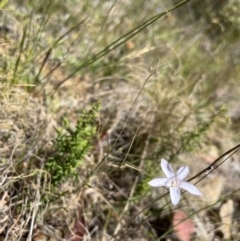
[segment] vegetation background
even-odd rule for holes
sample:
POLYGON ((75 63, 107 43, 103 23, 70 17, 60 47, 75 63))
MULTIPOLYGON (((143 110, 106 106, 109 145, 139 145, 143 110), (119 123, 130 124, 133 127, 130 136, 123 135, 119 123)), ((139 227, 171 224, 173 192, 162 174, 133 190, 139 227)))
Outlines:
POLYGON ((181 2, 174 0, 122 0, 116 1, 93 0, 89 1, 71 0, 26 1, 20 0, 2 0, 0 4, 0 203, 0 240, 32 240, 36 241, 59 240, 143 240, 240 240, 239 226, 240 210, 239 180, 240 174, 239 144, 240 110, 239 104, 240 88, 240 2, 236 0, 186 0, 181 2), (200 198, 183 193, 181 202, 175 208, 170 202, 168 191, 163 188, 152 189, 147 184, 152 178, 164 175, 159 167, 161 158, 168 160, 175 169, 187 164, 190 169, 190 177, 196 176, 193 180, 204 195, 200 198), (226 152, 225 159, 216 159, 226 152))

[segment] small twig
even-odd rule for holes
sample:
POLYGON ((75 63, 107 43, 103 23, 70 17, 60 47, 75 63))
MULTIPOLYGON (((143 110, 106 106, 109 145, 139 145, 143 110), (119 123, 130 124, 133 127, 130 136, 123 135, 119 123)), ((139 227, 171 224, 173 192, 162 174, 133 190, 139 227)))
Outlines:
MULTIPOLYGON (((237 145, 221 155, 206 168, 204 169, 194 176, 187 180, 189 182, 199 176, 203 174, 211 171, 211 172, 217 168, 220 165, 217 165, 217 167, 214 167, 214 163, 215 164, 225 156, 231 153, 232 152, 233 152, 232 155, 240 149, 240 144, 237 145)), ((221 166, 221 163, 220 164, 221 166)))
POLYGON ((122 225, 121 224, 122 219, 125 212, 128 210, 130 202, 129 199, 131 199, 131 198, 134 194, 137 184, 138 178, 135 178, 135 180, 133 186, 131 190, 131 192, 129 196, 126 204, 119 218, 119 221, 117 226, 114 232, 114 236, 116 236, 120 230, 122 225))
MULTIPOLYGON (((42 172, 40 171, 38 176, 37 179, 37 180, 36 197, 33 210, 32 213, 31 222, 28 236, 27 241, 31 241, 32 240, 33 230, 35 222, 35 218, 38 210, 39 208, 40 200, 41 196, 40 194, 41 186, 41 182, 42 172)), ((44 164, 42 163, 44 163, 42 159, 41 160, 41 169, 42 171, 44 164)), ((38 160, 40 159, 38 156, 38 160)))
MULTIPOLYGON (((138 130, 136 130, 131 142, 126 154, 125 155, 124 159, 123 160, 120 165, 120 169, 123 165, 124 166, 125 163, 131 149, 137 134, 139 130, 144 119, 144 115, 141 119, 141 120, 137 129, 138 130)), ((140 168, 141 170, 141 167, 140 168)))
MULTIPOLYGON (((140 178, 140 172, 139 175, 135 178, 133 186, 130 194, 128 198, 127 204, 126 204, 122 213, 119 219, 121 219, 120 220, 114 232, 114 233, 115 238, 121 228, 121 220, 123 216, 123 215, 128 209, 130 204, 129 200, 134 194, 135 190, 140 178)), ((149 135, 146 141, 145 147, 143 152, 139 166, 140 171, 143 167, 143 164, 145 159, 147 155, 147 151, 149 144, 149 135)), ((145 219, 146 222, 149 227, 152 231, 153 235, 155 235, 156 238, 157 236, 154 230, 149 223, 147 219, 145 219)), ((134 138, 133 139, 134 141, 134 138)), ((130 147, 131 149, 131 146, 130 147)))

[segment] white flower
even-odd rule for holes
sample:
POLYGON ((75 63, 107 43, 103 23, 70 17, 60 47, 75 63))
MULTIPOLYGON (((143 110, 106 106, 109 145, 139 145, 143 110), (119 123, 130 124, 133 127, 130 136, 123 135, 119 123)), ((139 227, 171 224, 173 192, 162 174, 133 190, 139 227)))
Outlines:
POLYGON ((150 186, 157 187, 163 186, 169 188, 170 190, 170 196, 171 200, 174 205, 177 205, 180 199, 180 188, 182 188, 195 195, 202 195, 202 194, 195 185, 192 184, 183 180, 185 179, 189 172, 189 168, 187 167, 182 167, 178 170, 176 174, 174 172, 171 166, 166 160, 162 159, 161 162, 161 167, 167 178, 156 178, 152 180, 148 183, 150 186))

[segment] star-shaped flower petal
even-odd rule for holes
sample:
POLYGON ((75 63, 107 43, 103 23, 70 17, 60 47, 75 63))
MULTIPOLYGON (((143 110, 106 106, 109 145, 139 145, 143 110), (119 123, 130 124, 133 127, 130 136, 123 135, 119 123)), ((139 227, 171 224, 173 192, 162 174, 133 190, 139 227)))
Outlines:
POLYGON ((162 159, 161 162, 161 166, 163 171, 166 176, 166 178, 156 178, 152 180, 148 183, 150 186, 157 187, 163 186, 170 189, 170 196, 171 200, 174 205, 177 205, 180 200, 181 193, 180 192, 180 188, 184 189, 192 194, 201 196, 202 194, 195 185, 192 184, 183 180, 185 179, 189 172, 189 168, 186 166, 179 169, 176 174, 174 172, 171 166, 166 160, 162 159))

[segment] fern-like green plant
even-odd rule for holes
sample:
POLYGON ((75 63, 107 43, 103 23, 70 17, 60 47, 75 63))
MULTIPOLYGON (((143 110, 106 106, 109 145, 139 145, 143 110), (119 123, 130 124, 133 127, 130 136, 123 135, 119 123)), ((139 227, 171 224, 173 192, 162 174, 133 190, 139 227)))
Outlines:
POLYGON ((65 180, 69 177, 77 175, 77 169, 81 163, 84 156, 89 150, 91 146, 92 140, 96 132, 96 113, 98 112, 99 104, 93 105, 91 110, 87 110, 83 111, 81 116, 78 119, 75 127, 71 127, 68 120, 64 119, 64 123, 62 128, 57 129, 57 137, 54 143, 54 154, 48 157, 45 167, 46 171, 51 174, 51 181, 53 185, 55 185, 65 180))

